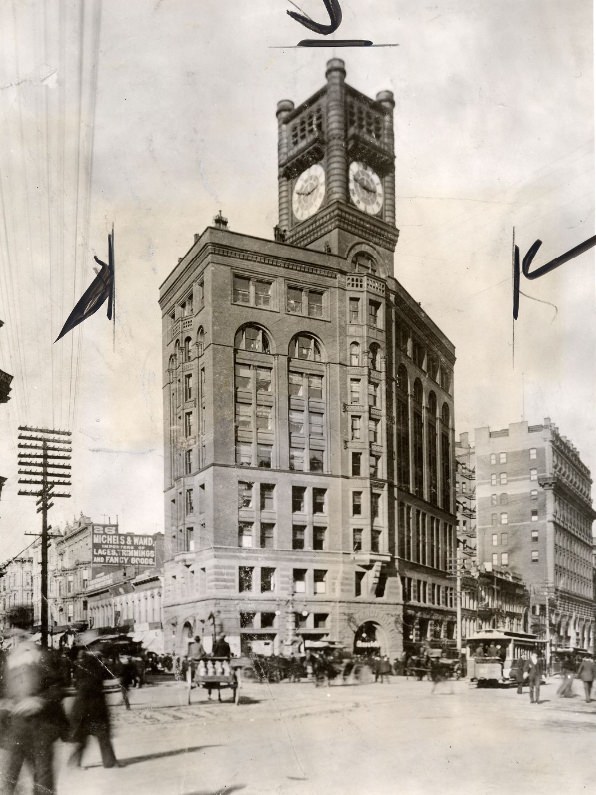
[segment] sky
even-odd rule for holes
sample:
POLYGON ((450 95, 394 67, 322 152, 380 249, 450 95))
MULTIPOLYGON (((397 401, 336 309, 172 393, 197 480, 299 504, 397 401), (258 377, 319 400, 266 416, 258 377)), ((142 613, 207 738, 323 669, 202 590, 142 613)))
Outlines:
MULTIPOLYGON (((301 103, 322 85, 328 58, 345 58, 348 83, 370 96, 387 88, 395 93, 397 224, 400 230, 394 274, 456 346, 456 433, 487 425, 497 429, 524 418, 534 425, 549 415, 578 448, 585 462, 596 472, 594 260, 593 249, 538 280, 525 280, 513 345, 511 262, 513 228, 523 256, 535 239, 544 241, 534 264, 541 265, 594 235, 593 10, 588 0, 439 0, 427 3, 380 0, 342 0, 343 21, 334 38, 364 38, 393 47, 305 49, 294 46, 301 39, 315 37, 284 13, 294 6, 285 0, 220 3, 213 0, 63 0, 9 0, 0 7, 0 124, 3 131, 0 166, 0 367, 14 376, 11 402, 0 407, 0 473, 8 478, 0 504, 0 560, 19 552, 41 525, 31 497, 17 496, 17 437, 19 424, 73 431, 73 498, 58 501, 49 518, 55 527, 83 512, 98 522, 117 517, 124 532, 150 533, 163 530, 161 318, 157 301, 160 284, 220 209, 232 230, 270 239, 277 219, 277 101, 285 97, 301 103), (94 257, 107 258, 107 235, 114 223, 117 276, 117 320, 113 327, 102 310, 58 343, 53 343, 73 305, 94 276, 94 257)), ((321 0, 304 0, 298 4, 316 20, 327 21, 321 0)))

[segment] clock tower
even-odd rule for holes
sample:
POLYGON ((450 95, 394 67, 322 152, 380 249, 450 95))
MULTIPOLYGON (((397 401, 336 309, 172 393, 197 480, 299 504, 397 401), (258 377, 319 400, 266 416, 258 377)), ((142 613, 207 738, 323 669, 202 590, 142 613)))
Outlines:
POLYGON ((327 65, 325 86, 298 107, 289 99, 278 102, 279 227, 286 233, 286 241, 294 245, 325 251, 350 259, 368 257, 378 263, 381 276, 393 274, 393 255, 399 233, 395 225, 395 185, 393 111, 395 104, 391 90, 379 92, 374 100, 354 89, 345 82, 346 70, 342 59, 331 59, 327 65))

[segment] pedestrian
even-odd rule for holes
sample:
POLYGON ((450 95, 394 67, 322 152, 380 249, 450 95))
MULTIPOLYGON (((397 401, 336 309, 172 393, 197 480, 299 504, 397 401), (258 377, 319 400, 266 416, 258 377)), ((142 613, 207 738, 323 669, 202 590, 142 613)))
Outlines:
POLYGON ((515 669, 515 676, 517 684, 517 694, 523 694, 524 675, 524 671, 525 661, 521 658, 514 661, 515 669))
POLYGON ((70 758, 72 764, 81 767, 83 754, 90 736, 96 736, 99 745, 104 769, 123 766, 116 759, 111 740, 111 731, 109 711, 104 690, 104 679, 111 677, 99 653, 93 653, 84 649, 80 649, 77 656, 75 675, 76 694, 71 713, 71 741, 75 743, 75 748, 70 758))
POLYGON ((117 667, 117 673, 120 680, 120 686, 124 704, 125 704, 127 710, 131 710, 129 697, 128 693, 130 688, 134 685, 137 677, 137 673, 136 668, 131 658, 127 655, 121 655, 119 658, 119 663, 117 667))
POLYGON ((216 641, 213 647, 212 656, 215 657, 225 658, 229 660, 231 656, 231 649, 226 639, 224 634, 221 634, 216 641))
POLYGON ((573 697, 573 682, 576 668, 573 656, 572 654, 564 654, 561 666, 561 683, 557 691, 557 695, 561 697, 573 697))
POLYGON ((2 792, 9 794, 15 791, 20 772, 24 762, 32 771, 34 792, 52 795, 55 791, 53 761, 53 748, 56 740, 67 735, 68 723, 61 702, 63 694, 62 679, 59 664, 53 653, 34 643, 32 639, 33 613, 29 606, 13 606, 7 615, 13 645, 4 659, 0 679, 2 686, 2 699, 0 703, 0 741, 5 750, 2 780, 2 792))
POLYGON ((540 687, 544 671, 542 659, 538 657, 537 652, 532 652, 529 660, 527 660, 524 666, 524 675, 527 680, 529 687, 530 703, 540 703, 540 687))
POLYGON ((582 661, 579 666, 577 673, 577 677, 582 680, 583 684, 586 704, 591 702, 591 693, 596 671, 596 665, 592 656, 588 654, 582 661))

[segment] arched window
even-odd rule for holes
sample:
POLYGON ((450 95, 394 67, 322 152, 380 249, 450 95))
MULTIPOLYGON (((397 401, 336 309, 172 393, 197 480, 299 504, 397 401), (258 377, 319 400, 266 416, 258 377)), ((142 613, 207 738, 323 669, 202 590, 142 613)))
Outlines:
POLYGON ((177 366, 177 359, 175 354, 172 354, 169 359, 168 369, 171 370, 175 370, 177 366))
POLYGON ((451 454, 450 419, 450 410, 449 405, 445 402, 442 407, 441 416, 441 450, 442 496, 442 505, 443 509, 449 511, 451 506, 451 464, 450 460, 451 454))
POLYGON ((271 353, 271 347, 269 337, 265 331, 259 327, 251 325, 247 325, 239 330, 236 334, 234 344, 236 349, 241 350, 264 353, 268 354, 271 353))
POLYGON ((428 396, 427 413, 427 461, 428 471, 429 499, 432 504, 438 505, 438 460, 437 451, 438 447, 437 430, 437 400, 435 392, 431 391, 428 396))
POLYGON ((290 343, 289 354, 291 358, 295 358, 319 362, 322 362, 322 348, 320 342, 314 336, 307 334, 301 334, 294 337, 290 343))
POLYGON ((296 336, 290 344, 290 358, 288 368, 289 424, 289 468, 294 471, 323 472, 325 467, 327 428, 327 413, 325 383, 325 367, 322 362, 323 356, 321 345, 312 335, 301 334, 296 336), (318 363, 304 366, 305 361, 318 363))
POLYGON ((414 383, 413 396, 413 441, 414 475, 414 492, 419 496, 423 496, 424 486, 424 458, 423 435, 423 389, 420 379, 417 378, 414 383))
POLYGON ((203 355, 204 351, 204 331, 203 327, 199 327, 197 334, 197 353, 199 357, 203 355))
POLYGON ((369 365, 371 369, 376 370, 380 370, 380 347, 377 343, 372 343, 369 348, 369 365))
POLYGON ((403 489, 410 490, 410 424, 408 400, 408 375, 406 367, 403 364, 398 367, 397 380, 398 391, 396 404, 397 422, 397 466, 399 486, 403 489))
POLYGON ((360 366, 360 345, 356 342, 352 342, 350 345, 350 366, 360 366))
POLYGON ((355 272, 370 273, 375 274, 377 269, 376 261, 367 251, 360 251, 355 254, 352 259, 352 262, 355 272))
POLYGON ((184 361, 189 363, 191 356, 191 349, 192 341, 190 335, 184 339, 184 361))
POLYGON ((272 468, 274 459, 275 425, 274 380, 273 360, 270 356, 272 349, 271 343, 268 333, 263 329, 255 325, 246 325, 238 330, 235 336, 235 400, 236 426, 236 464, 243 466, 256 466, 264 468, 272 468))

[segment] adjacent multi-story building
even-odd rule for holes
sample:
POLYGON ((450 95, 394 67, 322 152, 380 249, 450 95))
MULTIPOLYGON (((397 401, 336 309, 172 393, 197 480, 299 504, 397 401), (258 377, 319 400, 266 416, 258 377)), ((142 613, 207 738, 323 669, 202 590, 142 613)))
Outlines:
POLYGON ((0 632, 8 628, 7 615, 10 609, 18 605, 32 605, 33 599, 32 571, 33 561, 31 557, 17 557, 10 560, 0 571, 0 632))
POLYGON ((483 563, 478 559, 476 521, 476 469, 475 450, 469 439, 469 433, 461 433, 456 443, 457 472, 456 479, 456 497, 458 524, 458 597, 461 601, 461 633, 462 641, 479 630, 495 628, 518 632, 528 631, 529 593, 521 577, 511 571, 508 566, 492 559, 483 563))
POLYGON ((526 422, 511 423, 507 429, 492 431, 487 427, 475 430, 476 499, 478 547, 478 561, 486 566, 501 567, 521 576, 529 591, 530 612, 528 624, 529 630, 551 640, 552 646, 592 648, 594 636, 594 608, 592 552, 592 524, 596 515, 592 506, 590 473, 573 444, 560 433, 556 425, 547 417, 542 424, 530 425, 526 422))
POLYGON ((277 104, 279 219, 273 241, 231 232, 221 215, 201 234, 162 285, 166 557, 164 591, 166 649, 183 652, 188 638, 208 627, 225 631, 234 650, 293 652, 301 641, 324 638, 340 641, 355 651, 377 649, 395 656, 406 646, 428 638, 449 643, 455 635, 454 581, 447 576, 455 554, 453 400, 454 346, 393 276, 396 247, 393 94, 383 90, 373 100, 346 84, 344 62, 336 58, 327 63, 326 84, 299 106, 286 99, 277 104))

